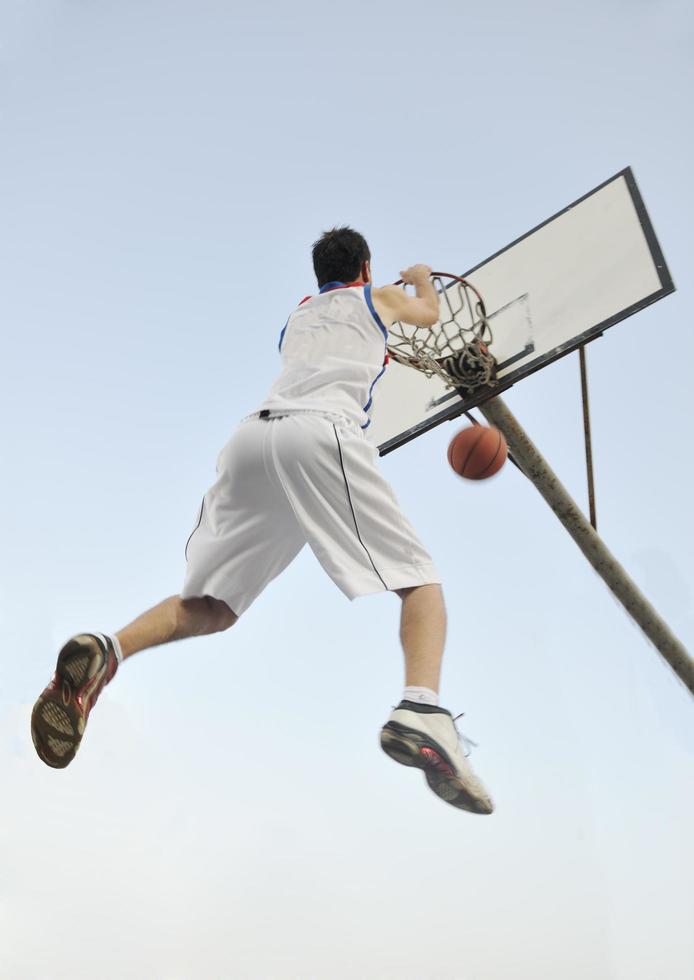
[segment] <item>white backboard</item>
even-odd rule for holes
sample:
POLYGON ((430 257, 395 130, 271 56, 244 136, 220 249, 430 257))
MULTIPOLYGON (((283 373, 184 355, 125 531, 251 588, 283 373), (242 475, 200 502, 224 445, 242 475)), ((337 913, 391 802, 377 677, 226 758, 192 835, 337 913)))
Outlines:
POLYGON ((384 454, 502 391, 521 379, 601 335, 604 330, 674 290, 674 286, 631 171, 629 167, 463 275, 482 293, 494 337, 490 349, 498 364, 498 385, 465 401, 439 378, 428 379, 412 368, 391 361, 381 381, 375 386, 370 437, 384 454))

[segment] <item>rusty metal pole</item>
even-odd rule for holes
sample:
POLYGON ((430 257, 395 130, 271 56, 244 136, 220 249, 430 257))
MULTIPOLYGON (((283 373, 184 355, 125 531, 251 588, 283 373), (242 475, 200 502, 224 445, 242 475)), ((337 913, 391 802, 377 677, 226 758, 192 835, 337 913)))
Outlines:
POLYGON ((594 569, 692 694, 694 694, 694 661, 685 648, 613 556, 500 397, 496 397, 478 407, 488 422, 502 431, 517 465, 533 483, 584 554, 594 569))

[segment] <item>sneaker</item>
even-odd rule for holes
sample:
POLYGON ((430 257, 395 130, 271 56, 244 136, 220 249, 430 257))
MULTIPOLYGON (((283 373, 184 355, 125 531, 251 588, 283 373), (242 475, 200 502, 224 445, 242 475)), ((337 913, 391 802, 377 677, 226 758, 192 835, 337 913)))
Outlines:
POLYGON ((81 634, 71 638, 63 647, 59 653, 55 672, 51 681, 39 697, 32 711, 31 726, 32 739, 37 753, 44 763, 54 768, 64 768, 72 761, 81 742, 89 714, 103 688, 114 676, 118 663, 111 639, 100 634, 81 634))
POLYGON ((450 712, 439 707, 402 700, 391 714, 381 733, 380 740, 383 750, 392 758, 401 764, 422 769, 430 788, 442 799, 455 807, 479 814, 491 814, 494 808, 492 801, 482 783, 474 773, 461 746, 461 738, 450 712))

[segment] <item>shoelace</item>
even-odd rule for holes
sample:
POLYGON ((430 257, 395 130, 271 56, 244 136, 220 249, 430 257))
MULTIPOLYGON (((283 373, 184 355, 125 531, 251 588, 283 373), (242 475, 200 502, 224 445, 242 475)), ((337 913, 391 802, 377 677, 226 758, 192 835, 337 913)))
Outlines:
POLYGON ((477 748, 478 744, 463 733, 459 729, 455 723, 458 719, 464 716, 464 712, 452 718, 455 730, 465 749, 465 756, 469 757, 472 748, 477 748))

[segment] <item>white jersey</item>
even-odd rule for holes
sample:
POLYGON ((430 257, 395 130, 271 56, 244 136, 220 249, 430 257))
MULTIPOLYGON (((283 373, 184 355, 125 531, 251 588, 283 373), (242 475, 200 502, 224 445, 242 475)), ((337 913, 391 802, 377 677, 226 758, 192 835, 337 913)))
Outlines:
POLYGON ((384 373, 388 360, 386 344, 388 333, 372 302, 370 284, 331 282, 322 287, 318 295, 306 299, 289 318, 281 334, 279 346, 282 358, 282 371, 261 406, 261 410, 277 413, 289 413, 293 411, 313 411, 336 414, 354 421, 364 429, 370 424, 369 414, 374 386, 384 373))

